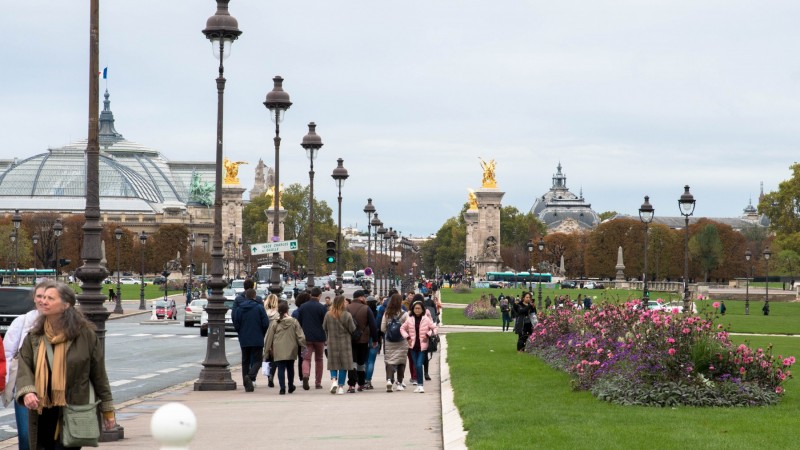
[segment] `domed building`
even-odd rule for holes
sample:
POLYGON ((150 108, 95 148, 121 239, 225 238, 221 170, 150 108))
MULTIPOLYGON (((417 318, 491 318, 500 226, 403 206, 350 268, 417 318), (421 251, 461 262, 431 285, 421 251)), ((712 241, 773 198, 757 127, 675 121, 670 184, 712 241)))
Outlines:
POLYGON ((577 196, 566 187, 566 176, 562 171, 560 161, 557 167, 557 173, 553 175, 551 189, 536 199, 530 211, 545 224, 550 232, 559 232, 570 233, 581 230, 595 228, 600 222, 599 217, 595 211, 591 209, 591 204, 585 201, 582 192, 577 196))
MULTIPOLYGON (((115 119, 110 107, 109 92, 105 91, 104 106, 99 119, 99 139, 100 145, 99 178, 101 222, 118 223, 136 232, 153 233, 160 225, 179 223, 191 228, 199 243, 204 237, 210 241, 213 235, 213 204, 215 173, 215 161, 169 161, 158 151, 125 139, 115 128, 115 119)), ((63 215, 83 214, 85 210, 87 141, 86 139, 27 158, 0 161, 0 211, 10 214, 18 209, 21 213, 32 212, 51 212, 63 215)), ((237 186, 233 190, 239 192, 237 201, 236 195, 226 195, 223 206, 223 236, 241 237, 242 188, 237 186)))

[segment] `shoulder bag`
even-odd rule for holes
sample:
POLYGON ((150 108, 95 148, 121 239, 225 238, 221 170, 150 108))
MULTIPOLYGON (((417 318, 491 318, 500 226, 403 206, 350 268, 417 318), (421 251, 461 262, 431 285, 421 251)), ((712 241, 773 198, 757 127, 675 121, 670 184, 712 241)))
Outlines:
MULTIPOLYGON (((61 422, 62 430, 61 435, 62 445, 65 447, 81 447, 86 446, 97 447, 100 434, 99 420, 96 406, 100 403, 95 398, 95 393, 91 379, 89 385, 89 403, 84 405, 72 405, 68 404, 62 408, 62 418, 61 422)), ((48 364, 51 365, 53 357, 53 350, 52 346, 45 336, 43 338, 46 345, 48 364)))

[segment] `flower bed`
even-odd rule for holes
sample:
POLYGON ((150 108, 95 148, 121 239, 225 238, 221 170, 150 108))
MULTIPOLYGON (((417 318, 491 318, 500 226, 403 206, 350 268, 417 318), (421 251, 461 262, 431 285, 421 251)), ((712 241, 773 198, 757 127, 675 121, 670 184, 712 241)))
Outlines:
POLYGON ((499 318, 499 313, 497 308, 492 307, 489 300, 484 299, 480 299, 469 304, 464 310, 464 315, 470 319, 495 319, 499 318))
POLYGON ((783 391, 782 382, 791 375, 789 368, 795 361, 794 357, 773 356, 771 348, 753 350, 745 345, 734 346, 720 325, 714 330, 711 317, 679 314, 678 310, 644 310, 637 300, 620 305, 605 303, 590 310, 575 310, 570 307, 556 309, 549 314, 542 314, 527 345, 527 351, 540 357, 551 365, 573 375, 575 388, 589 390, 600 399, 619 404, 662 406, 686 405, 697 406, 757 406, 777 403, 783 391))

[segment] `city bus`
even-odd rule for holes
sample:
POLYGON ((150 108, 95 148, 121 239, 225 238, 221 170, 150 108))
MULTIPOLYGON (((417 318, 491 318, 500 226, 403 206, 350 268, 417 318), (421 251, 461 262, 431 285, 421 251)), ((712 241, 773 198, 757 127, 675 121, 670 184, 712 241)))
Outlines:
POLYGON ((547 273, 512 272, 509 271, 505 272, 487 272, 486 277, 487 281, 492 282, 512 283, 517 282, 521 283, 540 282, 548 283, 552 282, 552 274, 547 273))

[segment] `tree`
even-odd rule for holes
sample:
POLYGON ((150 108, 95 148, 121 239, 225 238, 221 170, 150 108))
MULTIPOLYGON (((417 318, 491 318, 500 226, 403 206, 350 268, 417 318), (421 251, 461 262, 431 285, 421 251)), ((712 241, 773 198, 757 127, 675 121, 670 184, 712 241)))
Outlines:
POLYGON ((438 266, 443 272, 463 272, 463 266, 461 263, 464 259, 465 255, 466 241, 466 230, 464 221, 453 217, 447 220, 438 231, 435 238, 432 242, 433 249, 428 250, 435 254, 433 265, 434 267, 438 266))
POLYGON ((668 226, 661 224, 651 224, 649 228, 649 236, 648 247, 649 253, 648 258, 648 277, 655 280, 660 280, 670 276, 670 265, 669 263, 672 258, 672 251, 675 246, 675 242, 676 235, 670 231, 668 226))
POLYGON ((800 268, 800 254, 799 254, 793 250, 785 249, 779 252, 777 256, 777 272, 788 275, 794 280, 794 276, 798 268, 800 268))
POLYGON ((600 224, 593 232, 589 234, 589 239, 586 257, 586 272, 592 276, 613 278, 616 273, 616 265, 618 249, 621 245, 624 250, 624 263, 628 273, 634 273, 641 265, 641 258, 643 251, 643 239, 644 225, 638 220, 627 218, 618 218, 600 224))
POLYGON ((148 237, 145 251, 146 255, 145 268, 147 272, 160 272, 164 270, 164 266, 167 262, 176 258, 180 252, 181 263, 184 267, 188 260, 187 255, 189 230, 184 224, 169 224, 163 225, 154 233, 148 237))
POLYGON ((708 282, 709 275, 710 271, 720 266, 723 260, 723 251, 722 242, 716 227, 712 224, 706 224, 700 229, 701 230, 689 239, 689 249, 692 256, 697 259, 704 276, 704 280, 708 282))
POLYGON ((500 226, 501 245, 500 254, 505 264, 516 271, 527 271, 530 266, 530 257, 527 247, 527 242, 537 236, 542 236, 546 231, 546 225, 539 220, 534 214, 530 213, 522 214, 516 207, 506 206, 501 209, 500 214, 501 221, 500 226))
POLYGON ((792 177, 788 180, 783 181, 779 185, 778 190, 765 194, 759 203, 758 209, 770 219, 770 227, 778 236, 800 232, 800 163, 795 163, 789 167, 792 171, 792 177))

